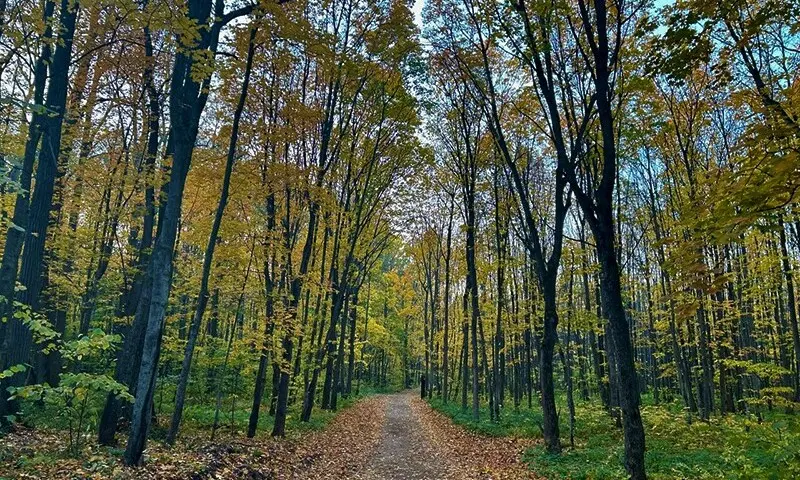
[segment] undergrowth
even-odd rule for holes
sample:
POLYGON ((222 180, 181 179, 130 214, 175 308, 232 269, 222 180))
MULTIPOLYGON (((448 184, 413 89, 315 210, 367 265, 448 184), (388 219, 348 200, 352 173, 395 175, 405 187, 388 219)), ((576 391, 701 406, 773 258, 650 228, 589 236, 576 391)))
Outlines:
MULTIPOLYGON (((679 404, 653 405, 651 399, 645 398, 641 413, 644 419, 647 451, 645 461, 649 479, 681 479, 800 479, 800 420, 796 415, 773 411, 763 412, 762 422, 754 416, 733 415, 715 416, 708 422, 687 419, 679 404)), ((537 474, 553 479, 613 479, 626 477, 623 464, 624 450, 623 435, 607 412, 598 403, 578 401, 576 407, 575 448, 569 447, 569 427, 564 398, 559 398, 559 415, 563 452, 559 455, 549 454, 540 443, 526 452, 524 459, 537 474)), ((471 406, 463 410, 459 402, 446 404, 438 399, 430 400, 432 406, 466 428, 482 434, 496 436, 541 437, 541 414, 534 403, 534 408, 506 406, 497 422, 490 422, 488 407, 482 404, 479 421, 473 420, 471 406)))
MULTIPOLYGON (((121 431, 118 435, 119 447, 101 447, 95 443, 98 421, 104 399, 94 399, 93 404, 88 407, 92 414, 83 427, 87 442, 80 451, 68 451, 63 417, 56 414, 53 409, 34 402, 23 403, 25 425, 21 433, 32 438, 23 445, 15 445, 0 441, 0 480, 5 478, 2 473, 6 469, 39 473, 43 471, 49 471, 68 459, 85 463, 98 472, 113 472, 124 450, 127 431, 121 431)), ((324 429, 340 412, 363 398, 377 394, 392 392, 393 388, 378 388, 362 385, 359 395, 339 399, 337 412, 322 409, 316 404, 309 422, 300 422, 301 400, 289 408, 286 430, 288 437, 295 438, 304 433, 324 429)), ((197 403, 195 398, 190 398, 185 408, 176 452, 193 449, 209 441, 215 416, 216 403, 197 403)), ((249 399, 235 399, 227 396, 222 403, 215 442, 223 443, 245 436, 249 419, 251 404, 249 399)), ((162 403, 156 395, 156 418, 151 427, 150 438, 157 445, 162 445, 172 412, 172 391, 165 387, 162 403)), ((267 437, 271 433, 274 418, 268 414, 269 397, 265 396, 260 415, 257 436, 267 437)))

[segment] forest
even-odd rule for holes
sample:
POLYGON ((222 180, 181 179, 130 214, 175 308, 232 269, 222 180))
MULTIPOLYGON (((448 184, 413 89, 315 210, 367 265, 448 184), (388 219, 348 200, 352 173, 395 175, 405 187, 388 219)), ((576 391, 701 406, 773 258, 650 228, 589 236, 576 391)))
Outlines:
POLYGON ((0 0, 0 478, 126 479, 316 478, 391 479, 722 479, 800 478, 800 326, 794 273, 800 261, 800 2, 785 0, 0 0))

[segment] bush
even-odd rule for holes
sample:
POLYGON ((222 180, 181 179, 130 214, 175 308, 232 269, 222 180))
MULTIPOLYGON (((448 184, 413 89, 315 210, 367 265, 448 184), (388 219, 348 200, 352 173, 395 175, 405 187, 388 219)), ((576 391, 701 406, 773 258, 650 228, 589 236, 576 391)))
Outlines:
MULTIPOLYGON (((133 396, 128 393, 127 387, 105 374, 82 372, 76 365, 69 370, 79 373, 60 373, 58 385, 37 384, 11 389, 11 397, 21 401, 24 415, 35 423, 40 423, 46 426, 66 430, 68 434, 67 454, 76 456, 80 454, 86 439, 94 431, 107 396, 111 394, 124 401, 133 402, 133 396)), ((63 359, 68 363, 76 364, 92 360, 97 361, 114 351, 119 341, 119 337, 115 335, 106 335, 102 330, 96 329, 72 341, 60 343, 58 349, 63 359)))

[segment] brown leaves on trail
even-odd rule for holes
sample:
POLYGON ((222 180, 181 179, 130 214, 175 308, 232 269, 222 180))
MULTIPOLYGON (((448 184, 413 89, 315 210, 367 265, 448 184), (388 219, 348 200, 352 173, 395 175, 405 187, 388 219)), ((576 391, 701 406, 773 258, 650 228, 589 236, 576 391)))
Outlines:
POLYGON ((449 453, 430 441, 419 417, 412 407, 415 392, 409 391, 387 397, 386 414, 380 443, 372 455, 365 470, 356 477, 360 480, 421 480, 444 479, 460 479, 459 470, 449 453))
POLYGON ((192 480, 244 479, 248 480, 417 478, 429 480, 509 480, 537 478, 521 461, 521 453, 535 442, 531 439, 485 437, 463 429, 413 395, 406 393, 396 396, 378 396, 363 400, 340 412, 323 430, 287 439, 228 437, 212 443, 189 435, 172 448, 160 442, 151 442, 146 452, 146 464, 138 468, 127 468, 107 449, 92 445, 81 459, 65 457, 57 453, 64 448, 63 432, 36 431, 22 428, 0 440, 0 478, 37 479, 192 480), (391 405, 393 416, 387 424, 387 411, 391 405))
POLYGON ((64 449, 64 432, 52 432, 22 428, 0 439, 0 479, 60 479, 169 480, 213 480, 234 479, 259 480, 306 479, 338 479, 351 477, 361 469, 374 450, 380 438, 385 407, 385 397, 374 397, 360 401, 339 413, 324 430, 303 435, 296 438, 274 439, 265 435, 252 439, 241 437, 224 438, 214 443, 190 438, 181 439, 173 449, 160 442, 151 442, 146 451, 144 467, 126 468, 119 458, 110 454, 108 449, 92 445, 82 458, 65 457, 61 453, 64 449))
POLYGON ((450 461, 461 470, 451 478, 463 479, 488 480, 535 479, 540 478, 527 468, 521 459, 522 454, 535 443, 534 439, 506 437, 490 437, 471 432, 455 424, 447 417, 435 411, 421 399, 415 398, 411 407, 421 420, 426 435, 439 451, 446 452, 450 457, 450 461))
POLYGON ((258 439, 242 441, 225 445, 210 445, 210 459, 205 468, 191 476, 192 480, 219 479, 281 480, 286 479, 338 479, 351 477, 363 467, 380 438, 385 406, 385 397, 375 397, 361 401, 339 413, 324 430, 311 433, 296 439, 258 439))
POLYGON ((339 414, 324 431, 316 432, 306 437, 302 443, 306 453, 304 460, 308 466, 298 478, 311 479, 337 479, 352 478, 362 469, 380 442, 386 409, 386 396, 377 396, 362 401, 339 414))
POLYGON ((362 468, 380 438, 385 405, 385 397, 375 397, 361 401, 340 412, 324 430, 307 434, 297 439, 283 439, 261 438, 210 446, 206 449, 209 459, 204 468, 191 476, 191 480, 222 479, 274 480, 293 479, 336 479, 349 478, 362 468))

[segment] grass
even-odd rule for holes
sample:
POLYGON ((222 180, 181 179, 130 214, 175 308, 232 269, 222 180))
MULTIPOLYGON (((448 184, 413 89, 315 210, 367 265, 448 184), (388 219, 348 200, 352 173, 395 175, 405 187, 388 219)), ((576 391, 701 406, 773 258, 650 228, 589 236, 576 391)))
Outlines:
POLYGON ((521 407, 517 412, 512 408, 505 408, 501 410, 499 422, 490 422, 488 406, 482 406, 480 410, 480 420, 473 420, 471 406, 466 410, 462 409, 460 403, 449 402, 445 404, 440 398, 434 398, 429 402, 433 407, 454 420, 454 422, 483 435, 492 436, 508 436, 527 437, 540 436, 541 432, 539 426, 541 422, 541 413, 536 410, 530 410, 521 407))
MULTIPOLYGON (((642 411, 645 427, 647 451, 645 460, 649 479, 779 479, 800 478, 800 419, 795 415, 774 411, 765 413, 762 423, 751 416, 732 415, 714 417, 708 422, 693 421, 689 423, 679 404, 654 405, 651 398, 644 397, 642 411)), ((622 431, 615 427, 613 420, 599 404, 592 402, 577 402, 575 448, 569 448, 568 423, 564 398, 559 398, 560 428, 564 449, 561 455, 551 455, 540 444, 526 452, 524 459, 535 472, 548 478, 591 479, 626 478, 623 464, 624 448, 622 431)), ((480 420, 472 420, 471 408, 464 412, 458 403, 445 405, 439 400, 432 400, 432 406, 467 428, 486 435, 540 437, 541 412, 535 407, 532 411, 523 406, 516 412, 513 407, 505 408, 498 423, 491 423, 487 406, 482 406, 480 420)))

